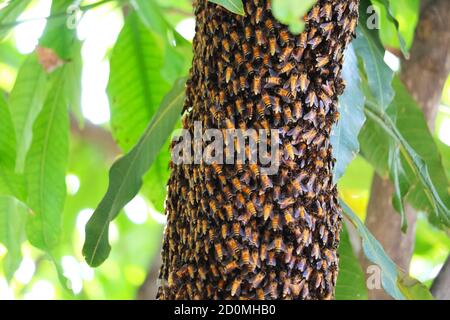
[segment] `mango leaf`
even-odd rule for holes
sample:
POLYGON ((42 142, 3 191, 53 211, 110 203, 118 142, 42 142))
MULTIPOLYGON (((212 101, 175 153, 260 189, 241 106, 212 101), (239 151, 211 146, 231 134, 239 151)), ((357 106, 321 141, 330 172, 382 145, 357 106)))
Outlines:
POLYGON ((163 46, 162 55, 163 53, 164 59, 163 66, 160 71, 164 79, 170 83, 172 83, 177 79, 188 74, 192 59, 192 44, 185 39, 167 22, 161 9, 156 1, 138 0, 131 0, 131 3, 135 9, 140 19, 153 35, 159 37, 163 46))
POLYGON ((245 15, 244 9, 243 5, 242 0, 210 0, 208 1, 219 5, 225 8, 229 11, 233 13, 241 15, 245 15))
POLYGON ((347 167, 359 152, 359 148, 358 135, 366 119, 363 111, 365 98, 361 89, 361 81, 358 70, 358 62, 353 48, 351 45, 347 50, 345 56, 345 61, 343 67, 343 78, 346 83, 346 88, 339 100, 339 104, 340 120, 334 129, 331 138, 331 142, 333 146, 333 154, 336 159, 336 163, 334 169, 334 178, 336 182, 344 173, 347 167))
POLYGON ((170 89, 170 85, 163 79, 160 72, 163 62, 162 44, 158 40, 144 25, 135 13, 131 13, 128 17, 115 45, 111 58, 111 70, 109 82, 107 89, 111 104, 111 119, 113 136, 123 150, 128 151, 140 137, 148 122, 156 111, 165 93, 170 89))
POLYGON ((68 156, 69 123, 67 106, 64 92, 65 68, 63 67, 53 74, 52 85, 43 107, 33 126, 33 138, 31 146, 26 158, 25 173, 28 190, 27 204, 33 212, 27 222, 27 235, 29 240, 34 246, 47 251, 55 247, 59 241, 61 230, 62 213, 66 194, 65 173, 68 156))
POLYGON ((295 34, 301 33, 305 29, 304 17, 317 1, 318 0, 305 0, 301 1, 283 0, 272 0, 272 10, 274 17, 284 24, 288 25, 291 32, 295 34))
POLYGON ((81 84, 82 68, 81 43, 76 36, 76 28, 69 28, 67 22, 68 18, 67 15, 61 15, 61 12, 68 12, 68 8, 77 1, 72 0, 52 1, 51 14, 55 17, 48 20, 42 37, 39 42, 39 46, 51 49, 55 52, 59 59, 63 60, 66 69, 65 74, 65 96, 68 101, 70 109, 74 114, 80 125, 83 125, 84 119, 81 109, 81 84))
POLYGON ((410 299, 410 300, 427 298, 432 300, 432 296, 426 287, 418 281, 408 276, 396 266, 386 253, 381 245, 368 230, 364 224, 352 210, 341 200, 340 202, 345 215, 355 227, 361 237, 363 250, 366 257, 372 262, 381 268, 381 282, 384 289, 389 295, 398 300, 410 299))
POLYGON ((363 62, 368 83, 371 93, 376 100, 379 106, 385 109, 389 106, 395 94, 395 93, 392 87, 392 82, 394 74, 392 70, 388 67, 384 61, 384 55, 385 51, 379 38, 377 30, 369 30, 366 24, 368 18, 364 7, 364 3, 361 3, 360 16, 360 22, 357 31, 357 36, 353 43, 354 48, 358 56, 363 62))
POLYGON ((17 150, 16 171, 21 174, 24 169, 26 155, 30 146, 32 138, 32 128, 35 120, 42 108, 45 98, 47 90, 47 75, 37 60, 37 56, 34 53, 29 55, 20 68, 18 74, 17 78, 9 99, 9 106, 16 133, 17 141, 17 150))
POLYGON ((10 195, 22 200, 24 199, 25 191, 23 177, 20 175, 15 173, 16 149, 16 137, 14 127, 8 107, 4 98, 3 93, 0 92, 0 195, 10 195))
POLYGON ((155 115, 139 141, 131 150, 131 151, 114 163, 110 170, 109 177, 109 185, 108 190, 86 226, 86 239, 83 248, 83 255, 90 266, 94 267, 98 266, 105 261, 109 254, 111 249, 108 240, 109 224, 118 214, 123 207, 136 196, 142 185, 142 178, 151 165, 179 118, 184 102, 184 89, 186 78, 178 80, 172 89, 164 98, 158 111, 155 115))
POLYGON ((393 84, 396 92, 395 98, 391 106, 385 111, 369 96, 366 104, 365 111, 368 120, 360 135, 362 153, 367 160, 372 163, 380 174, 385 175, 389 172, 392 176, 389 164, 389 154, 392 147, 399 147, 401 167, 404 172, 402 179, 407 182, 407 192, 403 191, 402 194, 406 194, 406 200, 415 208, 429 213, 431 222, 446 230, 450 225, 450 197, 448 191, 448 183, 442 163, 441 157, 425 121, 423 114, 400 80, 396 77, 393 84))
POLYGON ((400 152, 400 148, 397 146, 391 146, 389 152, 389 158, 390 178, 393 183, 394 187, 394 193, 393 197, 392 202, 394 208, 401 216, 401 231, 406 232, 408 226, 404 208, 403 199, 406 195, 408 191, 408 185, 407 178, 402 166, 400 152))
POLYGON ((409 57, 409 52, 407 47, 406 42, 400 31, 400 26, 399 22, 396 18, 391 7, 391 0, 372 0, 373 5, 374 4, 378 4, 384 6, 385 9, 387 14, 386 13, 387 20, 391 23, 392 23, 396 30, 397 34, 398 41, 400 46, 400 48, 405 58, 408 59, 409 57))
POLYGON ((23 0, 17 1, 10 1, 5 7, 0 10, 0 41, 4 39, 8 34, 10 30, 16 24, 14 24, 17 19, 20 15, 26 8, 30 4, 31 0, 23 0))
POLYGON ((339 272, 336 287, 336 294, 335 296, 336 300, 368 300, 368 292, 364 274, 358 259, 353 250, 349 235, 345 225, 341 233, 339 249, 338 248, 339 258, 339 272))
POLYGON ((0 92, 0 168, 4 168, 6 169, 13 170, 15 165, 16 153, 16 138, 10 112, 7 105, 2 92, 0 92))
POLYGON ((12 197, 6 196, 0 196, 0 241, 6 248, 8 250, 6 255, 3 260, 3 267, 5 276, 8 281, 11 280, 15 272, 19 267, 22 260, 21 245, 25 239, 25 234, 24 229, 26 218, 26 207, 20 202, 12 197))

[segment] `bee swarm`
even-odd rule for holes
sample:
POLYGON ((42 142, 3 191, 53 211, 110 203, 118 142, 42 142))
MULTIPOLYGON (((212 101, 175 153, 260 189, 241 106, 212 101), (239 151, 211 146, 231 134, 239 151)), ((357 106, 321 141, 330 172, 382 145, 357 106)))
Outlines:
POLYGON ((185 115, 183 119, 183 127, 193 133, 194 121, 200 121, 204 128, 279 129, 280 167, 276 175, 263 175, 256 165, 237 163, 233 165, 172 164, 166 206, 168 221, 165 231, 158 298, 163 299, 333 299, 338 271, 337 251, 342 218, 332 174, 334 163, 330 138, 332 127, 338 120, 337 99, 344 89, 341 73, 344 50, 354 36, 358 17, 359 0, 319 0, 305 17, 305 31, 299 35, 294 35, 273 17, 269 0, 244 0, 245 16, 236 15, 206 0, 194 0, 196 20, 196 35, 193 43, 194 60, 186 90, 185 115))

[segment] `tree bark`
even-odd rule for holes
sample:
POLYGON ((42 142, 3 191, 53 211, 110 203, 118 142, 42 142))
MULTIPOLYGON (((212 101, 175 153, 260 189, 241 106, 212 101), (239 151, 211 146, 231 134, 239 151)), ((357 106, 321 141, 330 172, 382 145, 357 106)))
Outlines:
POLYGON ((438 275, 434 281, 432 286, 431 288, 431 292, 435 298, 435 299, 444 300, 450 300, 450 256, 449 256, 440 271, 438 275))
MULTIPOLYGON (((441 98, 444 85, 450 71, 450 0, 422 0, 420 17, 411 51, 409 60, 403 60, 400 76, 402 80, 423 111, 430 129, 433 130, 437 112, 441 98)), ((416 216, 415 210, 411 206, 406 205, 406 215, 409 227, 405 235, 401 231, 401 219, 399 214, 395 212, 391 204, 393 188, 390 182, 375 175, 367 213, 366 225, 385 249, 387 253, 399 267, 408 271, 414 248, 416 216)), ((390 297, 382 290, 369 290, 369 299, 387 299, 390 297)), ((365 261, 366 267, 369 262, 365 261)))
MULTIPOLYGON (((257 163, 239 162, 235 158, 233 164, 218 162, 194 164, 176 164, 172 162, 166 205, 167 221, 162 252, 161 285, 158 298, 166 299, 333 299, 338 269, 337 249, 342 217, 332 176, 334 160, 329 142, 332 126, 338 120, 337 98, 344 88, 341 73, 344 49, 353 37, 358 16, 358 0, 319 0, 306 17, 306 29, 300 36, 291 34, 288 28, 273 18, 269 0, 244 0, 245 16, 233 14, 221 7, 204 0, 196 0, 194 4, 197 22, 194 43, 194 60, 187 86, 183 127, 195 138, 195 122, 201 122, 203 129, 238 130, 252 129, 257 141, 265 132, 276 136, 280 152, 271 144, 270 157, 281 164, 276 175, 265 173, 260 156, 257 163)), ((248 155, 256 151, 247 145, 240 148, 248 155)), ((189 141, 189 149, 195 150, 197 141, 189 141)))

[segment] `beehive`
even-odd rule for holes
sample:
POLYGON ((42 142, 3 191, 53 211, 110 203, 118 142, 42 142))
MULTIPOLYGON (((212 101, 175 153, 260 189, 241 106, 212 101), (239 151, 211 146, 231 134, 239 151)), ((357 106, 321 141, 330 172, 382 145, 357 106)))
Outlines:
POLYGON ((332 127, 338 119, 337 99, 344 89, 341 73, 344 50, 353 37, 358 18, 358 0, 319 0, 305 17, 306 29, 299 35, 294 35, 272 16, 269 0, 244 0, 245 16, 236 15, 206 0, 195 0, 194 4, 196 19, 196 35, 193 43, 194 57, 187 88, 183 127, 193 133, 195 121, 201 121, 203 128, 275 128, 279 131, 280 167, 276 175, 262 175, 258 167, 240 163, 223 165, 190 164, 176 165, 172 163, 166 203, 167 225, 165 230, 160 277, 161 283, 158 295, 159 299, 333 299, 338 271, 337 250, 341 225, 341 211, 337 199, 337 191, 332 179, 334 161, 330 139, 332 127))

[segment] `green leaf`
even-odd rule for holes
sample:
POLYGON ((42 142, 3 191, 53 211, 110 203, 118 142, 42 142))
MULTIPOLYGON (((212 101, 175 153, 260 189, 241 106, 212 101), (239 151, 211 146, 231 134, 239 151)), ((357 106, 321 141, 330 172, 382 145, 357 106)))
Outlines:
POLYGON ((219 5, 225 8, 229 11, 236 14, 241 15, 245 15, 244 9, 243 5, 242 0, 210 0, 208 1, 219 5))
POLYGON ((76 40, 76 28, 69 29, 67 25, 68 16, 65 14, 61 15, 62 12, 67 12, 68 7, 78 1, 72 0, 60 0, 52 2, 51 13, 49 14, 53 15, 53 19, 48 19, 43 35, 39 41, 39 45, 46 48, 50 48, 55 51, 60 58, 67 61, 72 57, 72 48, 76 40))
POLYGON ((344 225, 340 238, 340 243, 338 252, 339 254, 339 271, 336 286, 336 300, 368 300, 368 290, 367 290, 365 277, 362 269, 357 257, 354 253, 347 229, 344 225))
POLYGON ((111 104, 111 119, 113 136, 123 150, 128 151, 138 140, 152 116, 156 111, 165 93, 170 89, 170 85, 162 78, 160 69, 163 65, 162 45, 158 40, 144 25, 138 18, 136 14, 132 13, 128 17, 115 45, 111 58, 111 70, 109 82, 107 89, 111 104))
POLYGON ((192 62, 192 44, 186 40, 167 22, 157 1, 137 0, 131 0, 131 2, 141 20, 150 32, 155 36, 159 37, 163 45, 163 49, 164 61, 163 66, 160 72, 164 79, 170 83, 172 83, 179 78, 187 75, 192 62))
POLYGON ((32 128, 35 120, 42 108, 45 98, 47 90, 47 76, 42 67, 39 63, 35 54, 29 55, 19 70, 17 78, 13 89, 9 98, 9 106, 16 133, 17 141, 17 150, 16 171, 21 174, 24 169, 26 155, 30 146, 32 138, 32 128))
POLYGON ((17 0, 13 1, 10 1, 8 5, 0 10, 0 41, 4 39, 8 34, 11 28, 13 28, 15 22, 20 15, 26 8, 30 4, 31 0, 17 0))
POLYGON ((0 167, 5 169, 14 170, 16 155, 16 138, 13 124, 10 113, 2 92, 0 92, 0 167))
POLYGON ((139 141, 130 152, 115 162, 110 170, 109 177, 109 185, 108 190, 104 197, 86 226, 86 239, 83 248, 83 254, 88 264, 94 267, 98 266, 105 261, 109 254, 111 248, 108 242, 108 236, 109 224, 118 214, 123 207, 136 196, 142 185, 142 177, 149 168, 174 127, 180 116, 184 101, 184 88, 186 79, 180 79, 175 84, 171 91, 164 98, 158 111, 155 115, 139 141))
POLYGON ((0 241, 5 246, 8 251, 3 261, 3 267, 6 278, 9 282, 11 280, 15 272, 19 267, 22 260, 21 245, 25 239, 24 227, 26 218, 26 207, 17 200, 12 197, 4 196, 0 196, 0 241))
POLYGON ((284 24, 288 25, 292 33, 297 34, 301 33, 304 29, 305 25, 303 17, 304 17, 317 1, 318 0, 305 0, 301 1, 283 0, 272 0, 272 9, 274 17, 284 24))
POLYGON ((430 221, 440 227, 446 229, 450 226, 450 213, 449 209, 450 197, 448 191, 448 183, 442 163, 441 156, 429 131, 422 112, 399 79, 395 78, 394 85, 396 96, 391 106, 384 112, 378 104, 372 99, 368 98, 365 109, 368 120, 360 135, 360 141, 363 155, 374 165, 378 172, 385 175, 389 170, 389 155, 391 147, 399 147, 401 155, 401 167, 404 172, 402 179, 408 183, 406 196, 406 200, 416 209, 425 211, 430 214, 430 221))
POLYGON ((403 199, 406 195, 408 190, 408 184, 405 172, 404 172, 401 161, 400 148, 397 146, 391 146, 389 152, 389 160, 390 176, 394 186, 394 193, 393 197, 392 202, 394 208, 401 216, 401 231, 406 232, 408 226, 404 208, 403 199))
POLYGON ((144 185, 143 183, 142 191, 148 200, 150 200, 155 209, 160 212, 164 212, 164 204, 166 197, 167 181, 169 180, 170 172, 169 168, 170 158, 170 139, 167 139, 160 152, 154 161, 150 169, 145 175, 143 179, 144 185))
POLYGON ((395 28, 397 33, 397 37, 400 45, 400 49, 407 60, 409 58, 409 54, 407 46, 405 40, 402 35, 400 31, 400 27, 399 23, 394 14, 391 7, 391 0, 372 0, 373 4, 378 4, 384 6, 386 10, 386 16, 389 22, 393 24, 395 28))
POLYGON ((361 89, 361 80, 358 71, 357 59, 353 48, 351 45, 347 50, 343 67, 343 78, 346 83, 346 88, 339 100, 339 104, 340 120, 334 130, 331 138, 331 142, 333 146, 333 154, 336 159, 336 163, 334 169, 334 178, 336 182, 344 173, 347 167, 359 152, 359 148, 358 135, 366 119, 363 111, 365 98, 361 89))
POLYGON ((0 91, 0 195, 10 195, 22 200, 24 199, 25 191, 23 176, 14 173, 16 157, 16 137, 12 120, 8 107, 2 93, 0 91))
POLYGON ((363 8, 361 8, 360 22, 357 31, 357 36, 353 43, 356 53, 360 58, 364 65, 369 87, 372 95, 376 100, 379 106, 385 110, 390 104, 395 94, 395 93, 392 87, 392 82, 394 74, 392 70, 388 67, 384 61, 384 55, 385 51, 380 41, 377 30, 369 30, 366 25, 367 17, 363 8))
POLYGON ((381 268, 381 280, 383 288, 389 295, 398 300, 411 299, 421 299, 424 297, 431 297, 431 295, 426 287, 416 280, 408 276, 406 276, 404 272, 398 269, 394 262, 388 256, 381 245, 367 229, 364 224, 352 210, 341 200, 340 202, 345 215, 355 227, 361 238, 362 242, 362 246, 364 253, 369 260, 381 268))
POLYGON ((33 126, 33 138, 31 146, 26 158, 25 173, 28 189, 28 199, 27 203, 32 212, 27 224, 27 235, 30 242, 38 248, 49 251, 57 245, 59 241, 61 230, 62 213, 66 194, 65 173, 68 157, 68 145, 69 123, 67 106, 64 95, 65 68, 64 67, 54 73, 53 83, 42 109, 33 126))

